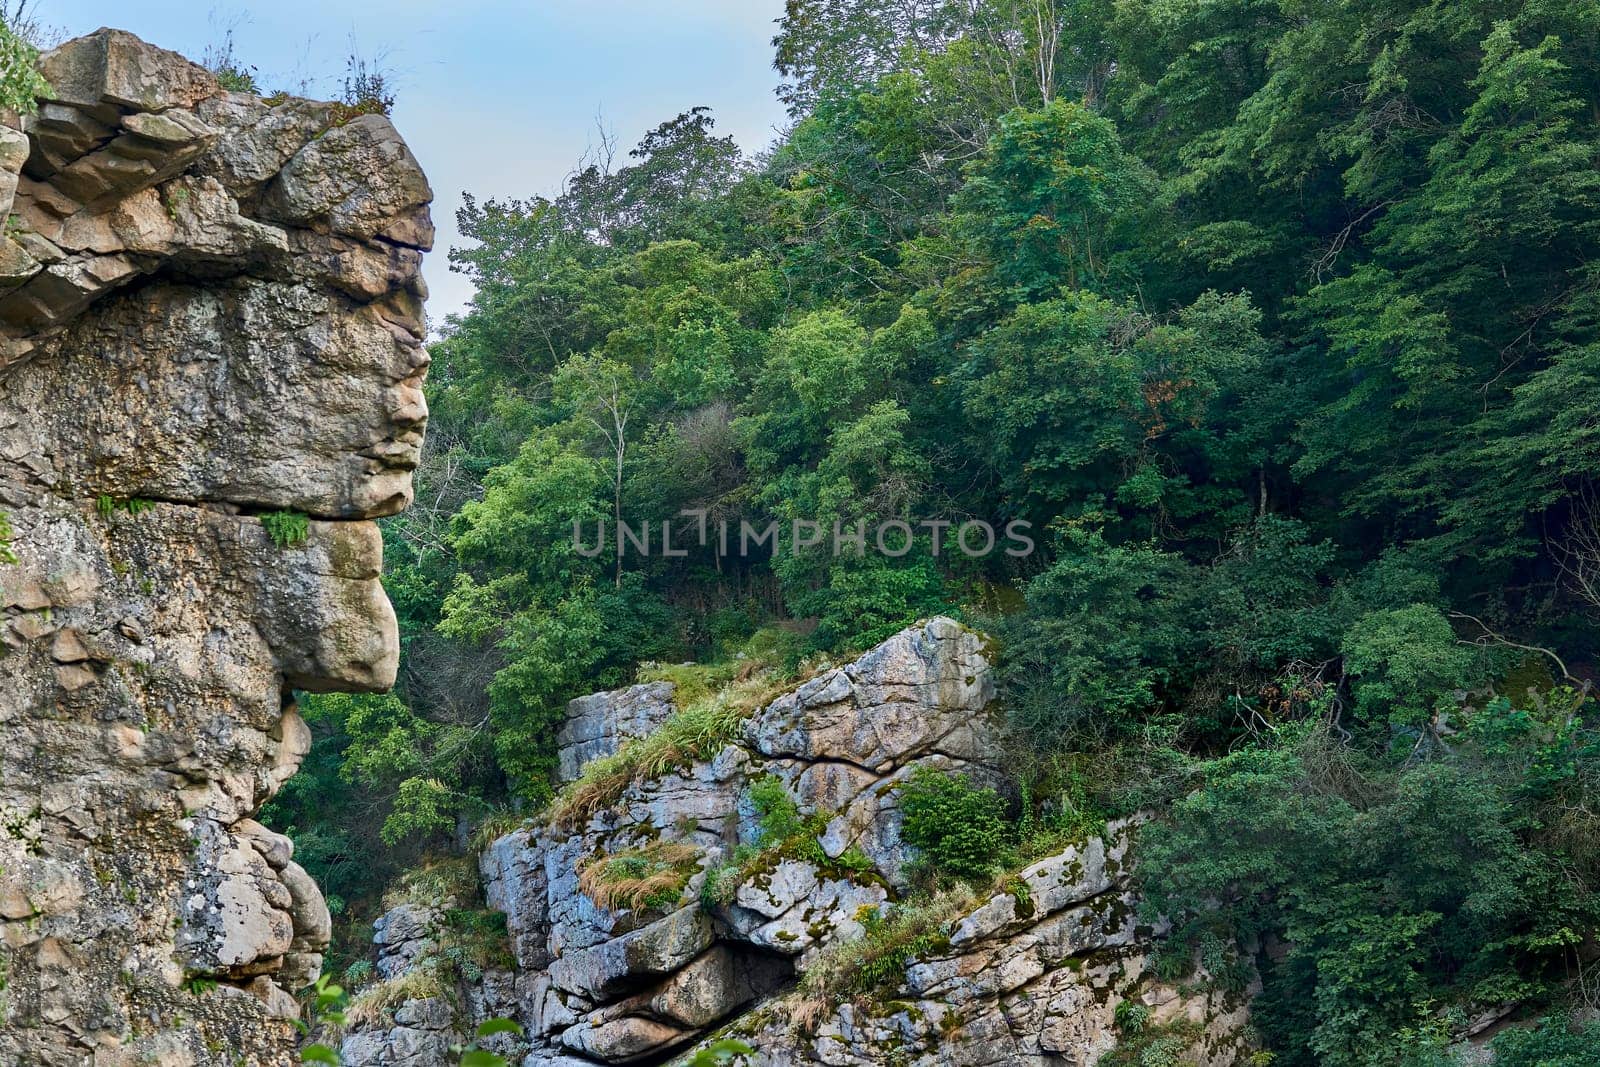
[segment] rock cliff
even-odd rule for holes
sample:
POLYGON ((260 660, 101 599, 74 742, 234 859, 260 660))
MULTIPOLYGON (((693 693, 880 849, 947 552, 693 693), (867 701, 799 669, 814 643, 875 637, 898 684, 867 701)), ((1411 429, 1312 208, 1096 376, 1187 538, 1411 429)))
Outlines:
POLYGON ((310 742, 291 690, 381 690, 393 683, 398 653, 394 616, 380 585, 381 540, 372 519, 405 507, 426 417, 420 258, 431 242, 428 182, 387 118, 314 101, 226 92, 206 70, 116 30, 101 30, 48 52, 40 66, 53 91, 35 114, 0 125, 0 464, 0 555, 0 679, 0 1064, 294 1064, 293 992, 317 976, 330 931, 327 907, 285 838, 251 819, 299 765, 310 742))
MULTIPOLYGON (((902 838, 899 785, 921 767, 987 777, 999 750, 991 673, 980 634, 938 617, 900 633, 846 666, 829 669, 751 711, 716 755, 641 776, 594 801, 594 775, 570 786, 553 815, 492 841, 480 858, 484 903, 504 915, 509 954, 462 967, 462 891, 402 903, 379 922, 377 977, 342 1051, 353 1067, 427 1067, 484 1018, 512 1016, 527 1030, 523 1043, 497 1038, 525 1067, 664 1062, 714 1035, 739 1037, 757 1049, 753 1062, 766 1065, 1094 1064, 1129 1031, 1128 1019, 1169 1031, 1191 1062, 1218 1067, 1236 1062, 1245 1046, 1247 1009, 1239 999, 1162 982, 1152 970, 1163 929, 1142 922, 1128 881, 1134 828, 1125 822, 1025 867, 995 892, 956 896, 926 917, 923 935, 904 941, 870 993, 847 972, 874 959, 858 950, 895 921, 914 858, 902 838), (792 800, 800 828, 780 842, 764 839, 756 796, 777 782, 792 800), (819 995, 817 977, 830 972, 849 995, 819 995)), ((564 775, 665 729, 675 711, 671 686, 655 683, 573 701, 560 737, 564 775)))

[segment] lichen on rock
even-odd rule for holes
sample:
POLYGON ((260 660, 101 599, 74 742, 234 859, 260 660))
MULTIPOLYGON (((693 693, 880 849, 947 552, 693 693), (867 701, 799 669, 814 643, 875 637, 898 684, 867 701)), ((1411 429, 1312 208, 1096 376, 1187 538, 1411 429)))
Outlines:
POLYGON ((292 690, 383 690, 393 683, 399 654, 395 618, 378 580, 382 542, 371 520, 406 506, 426 420, 420 257, 431 241, 428 183, 404 143, 381 115, 333 127, 330 104, 225 92, 207 70, 120 31, 104 30, 63 44, 40 60, 52 93, 35 114, 0 126, 0 211, 12 218, 0 243, 0 512, 9 517, 17 563, 0 565, 0 852, 0 1062, 42 1065, 297 1063, 294 993, 316 977, 331 932, 327 906, 286 839, 251 818, 297 769, 311 742, 292 690), (258 516, 284 510, 311 516, 303 542, 280 545, 258 516))

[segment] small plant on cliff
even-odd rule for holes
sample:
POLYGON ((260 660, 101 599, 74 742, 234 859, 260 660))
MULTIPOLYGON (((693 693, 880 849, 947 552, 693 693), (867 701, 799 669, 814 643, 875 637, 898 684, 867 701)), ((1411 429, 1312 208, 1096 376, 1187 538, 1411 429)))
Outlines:
POLYGON ((683 843, 658 841, 643 847, 613 854, 590 857, 579 867, 579 889, 599 907, 613 911, 624 909, 639 910, 671 906, 677 903, 687 882, 697 868, 701 850, 683 843))
POLYGON ((5 512, 0 511, 0 564, 14 564, 19 561, 12 548, 15 533, 8 516, 5 512))
POLYGON ((772 775, 764 775, 751 782, 746 791, 746 797, 756 816, 758 835, 757 846, 763 848, 788 840, 801 832, 805 821, 800 812, 799 805, 780 779, 772 775))
MULTIPOLYGON (((235 32, 239 22, 237 18, 221 27, 221 39, 206 46, 200 64, 213 73, 222 88, 231 91, 259 94, 260 90, 257 78, 257 67, 242 62, 235 53, 235 32)), ((217 28, 214 20, 213 31, 217 28)))
POLYGON ((1123 1001, 1117 1013, 1117 1025, 1121 1033, 1119 1043, 1102 1058, 1100 1063, 1106 1067, 1177 1067, 1191 1061, 1192 1050, 1203 1036, 1203 1028, 1187 1019, 1163 1025, 1151 1025, 1147 1008, 1136 1029, 1125 1026, 1122 1009, 1131 1002, 1123 1001))
POLYGON ((134 497, 120 500, 102 492, 95 498, 95 509, 102 519, 110 520, 118 511, 135 517, 154 508, 156 503, 147 499, 134 497))
POLYGON ((31 115, 37 110, 37 99, 51 95, 51 88, 37 70, 39 50, 16 30, 21 25, 18 18, 24 9, 20 4, 15 12, 0 10, 0 109, 31 115))
POLYGON ((278 511, 264 514, 260 517, 263 527, 275 545, 281 549, 296 547, 305 543, 309 534, 309 519, 305 515, 290 511, 278 511))
POLYGON ((729 862, 709 868, 700 895, 702 908, 709 909, 733 902, 739 887, 785 859, 802 859, 830 877, 853 877, 858 881, 875 881, 878 877, 874 860, 853 844, 836 857, 830 857, 818 839, 827 829, 830 813, 817 811, 805 816, 781 779, 765 774, 752 781, 745 791, 745 801, 756 815, 754 841, 738 845, 729 862))
POLYGON ((391 72, 383 66, 384 55, 380 54, 370 59, 361 53, 352 39, 346 61, 346 72, 342 82, 340 98, 333 106, 332 126, 341 126, 360 116, 370 114, 390 115, 395 102, 391 72))

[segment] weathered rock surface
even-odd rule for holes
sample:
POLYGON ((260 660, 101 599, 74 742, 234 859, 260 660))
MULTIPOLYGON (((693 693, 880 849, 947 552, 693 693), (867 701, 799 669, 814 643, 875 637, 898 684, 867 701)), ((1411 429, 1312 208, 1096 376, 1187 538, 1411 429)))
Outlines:
POLYGON ((560 778, 563 782, 576 780, 585 764, 594 759, 615 753, 623 741, 650 733, 673 713, 673 686, 666 682, 654 682, 578 698, 569 703, 565 721, 556 734, 560 778))
POLYGON ((224 92, 206 70, 119 31, 103 30, 57 47, 40 64, 54 94, 34 115, 0 128, 0 207, 13 218, 0 242, 0 512, 10 520, 17 563, 0 565, 0 779, 0 1064, 295 1064, 294 993, 316 977, 331 932, 327 906, 285 839, 251 818, 297 769, 311 742, 291 690, 383 690, 393 682, 398 652, 394 617, 380 584, 381 541, 370 519, 405 506, 424 424, 420 254, 427 244, 427 181, 385 118, 332 128, 329 104, 224 92), (302 544, 276 544, 257 514, 283 508, 312 516, 302 544), (312 191, 292 212, 265 207, 288 188, 312 191))
MULTIPOLYGON (((505 914, 515 971, 466 989, 448 1030, 465 1035, 481 1019, 508 1014, 525 1026, 527 1040, 501 1046, 528 1067, 660 1061, 714 1032, 738 1034, 757 1048, 761 1064, 1091 1064, 1116 1043, 1116 1006, 1129 999, 1145 1006, 1156 1024, 1186 1018, 1199 1028, 1193 1058, 1209 1067, 1232 1064, 1241 1049, 1246 1007, 1217 996, 1183 993, 1151 976, 1151 951, 1164 930, 1141 924, 1128 882, 1131 827, 1123 824, 1022 870, 1007 891, 973 903, 947 924, 945 949, 909 961, 898 988, 869 1003, 800 1006, 786 989, 809 967, 828 965, 827 949, 861 936, 906 886, 908 855, 901 839, 896 785, 919 766, 986 776, 998 748, 991 673, 981 636, 940 617, 904 631, 850 664, 820 674, 750 715, 739 742, 707 761, 632 786, 579 829, 533 825, 493 841, 481 859, 486 903, 505 914), (585 864, 666 846, 698 858, 675 900, 636 911, 607 909, 581 891, 585 864), (739 866, 736 886, 723 886, 735 848, 756 838, 747 787, 769 774, 780 779, 821 832, 809 848, 767 848, 739 866)), ((591 759, 660 724, 669 694, 636 687, 574 701, 563 737, 570 748, 604 738, 591 759)), ((343 1046, 347 1065, 379 1067, 417 1039, 398 1012, 360 1028, 343 1046)), ((378 968, 391 966, 386 933, 378 968)))

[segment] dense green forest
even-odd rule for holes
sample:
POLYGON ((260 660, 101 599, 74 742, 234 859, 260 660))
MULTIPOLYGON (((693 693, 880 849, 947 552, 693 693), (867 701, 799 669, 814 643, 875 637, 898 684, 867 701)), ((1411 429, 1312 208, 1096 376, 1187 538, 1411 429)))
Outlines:
POLYGON ((459 220, 475 246, 449 252, 477 294, 433 339, 429 439, 414 509, 385 523, 389 592, 401 617, 405 662, 396 695, 305 697, 318 739, 308 764, 268 811, 341 910, 348 961, 385 881, 427 854, 465 850, 475 827, 534 812, 551 797, 552 735, 569 697, 633 681, 644 663, 835 660, 937 611, 994 633, 1012 745, 1002 808, 947 831, 982 838, 964 855, 1001 856, 1044 826, 1066 829, 1145 807, 1163 813, 1141 836, 1141 872, 1151 907, 1175 918, 1174 967, 1197 949, 1217 981, 1243 981, 1243 960, 1262 969, 1255 1023, 1276 1064, 1430 1064, 1471 1019, 1510 1003, 1551 1025, 1506 1039, 1503 1062, 1591 1062, 1598 1039, 1553 1021, 1590 1004, 1600 905, 1600 753, 1590 692, 1600 600, 1600 17, 1591 0, 790 0, 773 45, 792 124, 769 152, 747 159, 701 107, 668 118, 625 156, 584 159, 556 198, 466 202, 459 220), (940 520, 1032 523, 1036 552, 968 557, 922 525, 911 553, 725 553, 691 538, 686 556, 578 552, 573 524, 661 522, 686 510, 715 522, 940 520))

